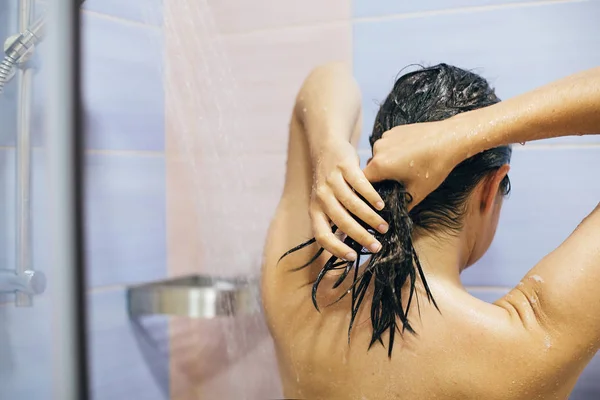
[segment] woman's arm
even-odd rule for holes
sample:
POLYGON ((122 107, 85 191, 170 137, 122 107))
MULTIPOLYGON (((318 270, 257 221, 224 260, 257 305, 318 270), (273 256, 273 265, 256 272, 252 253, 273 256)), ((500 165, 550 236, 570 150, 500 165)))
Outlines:
POLYGON ((404 182, 414 200, 409 207, 414 207, 441 184, 456 165, 478 152, 502 145, 563 136, 595 134, 600 133, 600 68, 594 68, 560 80, 519 96, 488 107, 464 113, 443 121, 400 126, 390 130, 375 144, 373 158, 364 171, 367 178, 372 182, 390 179, 404 182), (423 175, 430 178, 422 180, 423 175))
POLYGON ((524 94, 488 107, 457 116, 455 121, 467 128, 460 131, 462 138, 457 142, 463 145, 462 157, 502 145, 564 136, 596 134, 600 133, 600 68, 594 68, 565 78, 524 94))
MULTIPOLYGON (((376 207, 382 200, 361 171, 358 156, 352 143, 357 143, 360 135, 360 92, 348 67, 341 63, 333 63, 318 67, 307 76, 297 96, 290 125, 287 166, 284 190, 272 224, 266 249, 267 264, 275 264, 283 253, 313 237, 329 252, 341 258, 353 258, 357 255, 337 237, 332 232, 330 221, 365 246, 370 246, 377 241, 350 215, 349 210, 373 227, 387 227, 386 222, 366 203, 359 198, 353 190, 359 193, 376 207)), ((291 267, 302 265, 307 260, 298 260, 296 256, 291 256, 281 261, 291 267)))

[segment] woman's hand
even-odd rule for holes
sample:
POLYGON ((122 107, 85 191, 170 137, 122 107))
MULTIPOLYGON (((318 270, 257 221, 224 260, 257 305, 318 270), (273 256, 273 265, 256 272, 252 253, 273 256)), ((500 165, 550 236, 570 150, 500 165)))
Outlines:
POLYGON ((312 155, 313 163, 313 187, 310 205, 310 214, 314 234, 317 241, 325 250, 338 257, 350 261, 355 260, 357 256, 355 252, 341 241, 339 237, 332 233, 330 221, 337 226, 339 230, 373 252, 377 252, 381 247, 380 243, 352 217, 351 213, 381 233, 385 233, 388 228, 386 221, 356 194, 358 193, 376 209, 381 210, 384 206, 382 199, 367 179, 360 168, 359 159, 355 149, 347 140, 335 140, 319 147, 317 153, 312 155))
POLYGON ((398 126, 384 133, 383 137, 376 142, 373 149, 373 156, 364 171, 366 177, 371 183, 386 180, 394 180, 404 183, 412 198, 409 209, 411 209, 437 188, 446 178, 455 166, 470 155, 459 149, 465 144, 459 144, 455 133, 458 128, 456 123, 460 118, 455 117, 444 121, 398 126))

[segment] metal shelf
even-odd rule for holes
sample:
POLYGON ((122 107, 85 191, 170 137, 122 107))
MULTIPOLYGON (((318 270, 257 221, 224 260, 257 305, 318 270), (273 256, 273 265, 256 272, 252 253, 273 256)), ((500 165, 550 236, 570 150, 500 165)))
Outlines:
POLYGON ((179 278, 170 279, 129 287, 127 291, 128 301, 128 310, 131 317, 146 315, 186 316, 192 318, 213 318, 223 316, 232 316, 253 314, 260 311, 258 296, 258 281, 246 278, 222 278, 203 275, 196 275, 179 278))

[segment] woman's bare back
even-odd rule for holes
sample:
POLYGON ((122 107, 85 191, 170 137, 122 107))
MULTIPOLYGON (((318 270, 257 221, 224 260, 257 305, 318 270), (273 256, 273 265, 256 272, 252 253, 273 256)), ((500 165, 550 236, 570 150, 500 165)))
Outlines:
MULTIPOLYGON (((265 269, 263 277, 263 299, 270 329, 275 340, 285 396, 291 399, 436 399, 515 399, 567 399, 580 373, 589 360, 582 360, 571 368, 557 368, 555 355, 563 350, 555 346, 542 329, 524 327, 518 314, 509 312, 506 304, 488 304, 459 289, 447 287, 430 276, 428 281, 439 306, 439 311, 421 294, 418 307, 413 308, 409 316, 417 331, 417 336, 406 332, 401 336, 396 336, 392 358, 388 357, 387 348, 377 342, 369 349, 372 331, 368 313, 370 304, 365 304, 353 329, 350 344, 347 335, 350 316, 350 298, 317 312, 309 300, 311 286, 303 286, 293 274, 274 267, 265 269)), ((327 304, 339 296, 338 292, 320 298, 320 303, 327 304)), ((521 291, 513 291, 511 295, 518 303, 521 291)))

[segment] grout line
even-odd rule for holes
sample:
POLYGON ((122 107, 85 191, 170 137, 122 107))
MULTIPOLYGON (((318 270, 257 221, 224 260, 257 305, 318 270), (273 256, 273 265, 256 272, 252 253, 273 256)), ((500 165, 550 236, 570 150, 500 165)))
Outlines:
POLYGON ((128 19, 108 14, 96 11, 86 9, 82 9, 81 12, 85 14, 107 20, 128 25, 146 28, 162 30, 164 26, 160 25, 156 25, 144 22, 128 19))
POLYGON ((101 286, 89 288, 86 290, 86 294, 89 295, 113 291, 120 291, 120 290, 124 291, 127 289, 127 285, 104 285, 106 286, 101 286))
MULTIPOLYGON (((137 150, 116 150, 94 149, 88 149, 84 151, 88 155, 102 155, 125 156, 129 156, 136 155, 134 156, 157 157, 165 157, 165 151, 137 150)), ((12 146, 0 146, 0 150, 16 150, 16 147, 12 146)), ((30 150, 41 151, 45 150, 45 147, 41 146, 32 146, 30 150)))
POLYGON ((544 6, 557 4, 589 2, 597 0, 541 0, 518 3, 509 3, 483 6, 461 7, 446 9, 384 15, 368 17, 355 17, 336 19, 325 22, 320 22, 304 24, 292 24, 280 26, 252 29, 239 32, 217 32, 217 35, 224 37, 234 37, 254 34, 258 34, 281 30, 283 31, 296 29, 317 28, 332 27, 350 22, 351 24, 355 23, 376 22, 392 20, 410 19, 441 15, 492 11, 506 9, 524 8, 544 6))
POLYGON ((324 22, 319 22, 304 24, 292 24, 253 29, 237 32, 220 32, 217 30, 216 34, 223 38, 233 38, 248 35, 252 35, 268 33, 276 31, 282 31, 304 29, 323 28, 327 28, 346 25, 350 28, 353 21, 351 18, 344 18, 342 19, 335 19, 324 22))
POLYGON ((533 1, 518 3, 509 3, 481 6, 462 7, 436 10, 394 14, 368 17, 362 17, 354 18, 353 22, 361 23, 366 22, 375 22, 393 20, 418 18, 441 15, 491 11, 505 9, 526 8, 558 4, 571 3, 578 3, 587 2, 590 0, 543 0, 539 1, 533 1))
POLYGON ((85 151, 88 155, 103 155, 126 156, 130 156, 132 155, 150 157, 165 157, 165 152, 158 151, 144 150, 112 150, 94 149, 90 149, 85 151))
POLYGON ((532 150, 536 150, 551 149, 555 150, 562 149, 588 149, 593 148, 595 149, 600 148, 600 143, 583 143, 579 144, 575 143, 544 143, 534 144, 534 141, 523 146, 513 145, 513 150, 521 151, 532 150))
MULTIPOLYGON (((156 28, 160 29, 164 28, 160 25, 155 25, 139 21, 133 20, 112 15, 101 12, 90 10, 85 8, 81 8, 81 13, 86 13, 90 15, 105 19, 126 24, 156 29, 156 28)), ((45 0, 38 0, 38 4, 42 5, 47 7, 49 1, 45 0)))

